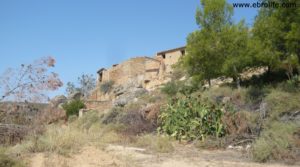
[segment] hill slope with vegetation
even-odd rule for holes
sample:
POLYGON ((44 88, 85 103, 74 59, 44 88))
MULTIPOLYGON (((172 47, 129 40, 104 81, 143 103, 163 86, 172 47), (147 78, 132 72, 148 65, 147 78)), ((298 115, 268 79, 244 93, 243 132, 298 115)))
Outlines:
MULTIPOLYGON (((174 68, 172 80, 160 89, 142 94, 123 105, 114 107, 107 111, 87 111, 82 117, 78 117, 80 109, 84 108, 84 99, 78 99, 64 102, 59 111, 66 110, 67 116, 58 117, 55 121, 38 122, 35 126, 42 127, 28 132, 26 138, 14 145, 5 144, 0 150, 0 166, 31 166, 35 164, 42 166, 74 166, 78 165, 95 166, 99 165, 114 166, 171 166, 173 161, 184 166, 193 166, 206 165, 217 166, 221 163, 225 166, 273 166, 300 165, 300 45, 300 13, 298 1, 294 0, 289 1, 298 5, 294 8, 261 8, 252 27, 247 27, 243 21, 236 23, 232 20, 233 7, 224 0, 201 0, 201 6, 196 13, 196 21, 199 29, 191 33, 187 38, 187 53, 174 68), (242 78, 245 71, 262 68, 267 70, 249 78, 242 78), (216 78, 232 78, 233 82, 229 82, 214 86, 211 81, 216 78), (95 154, 99 154, 101 160, 97 161, 95 154), (83 162, 82 156, 88 160, 83 162), (209 160, 202 160, 205 156, 209 160)), ((261 2, 271 2, 271 0, 264 0, 261 2)), ((285 1, 275 1, 281 4, 285 1)))

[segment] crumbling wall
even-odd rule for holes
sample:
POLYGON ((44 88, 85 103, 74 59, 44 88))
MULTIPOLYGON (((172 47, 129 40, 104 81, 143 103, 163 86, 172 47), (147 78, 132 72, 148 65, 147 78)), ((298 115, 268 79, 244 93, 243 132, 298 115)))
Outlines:
POLYGON ((172 65, 176 64, 179 60, 179 58, 183 56, 183 54, 181 50, 178 50, 176 51, 164 53, 163 58, 162 55, 157 55, 157 59, 158 59, 162 60, 165 64, 166 70, 165 72, 167 73, 171 73, 172 71, 172 65))
POLYGON ((145 63, 145 72, 144 70, 145 76, 145 80, 150 80, 148 81, 154 80, 159 78, 159 74, 160 66, 161 62, 157 60, 153 59, 147 59, 145 63))
POLYGON ((108 100, 110 101, 101 101, 89 100, 85 102, 86 108, 93 110, 102 111, 108 110, 108 109, 112 108, 112 101, 108 100))
POLYGON ((182 48, 178 48, 158 53, 154 58, 146 57, 138 57, 132 58, 117 65, 113 65, 110 69, 99 69, 99 79, 101 74, 101 80, 98 80, 97 87, 91 95, 90 100, 94 101, 98 101, 100 103, 93 102, 89 102, 88 108, 92 107, 93 108, 99 106, 101 110, 104 108, 102 102, 105 101, 114 101, 118 95, 113 91, 106 93, 101 92, 100 88, 103 83, 110 81, 114 81, 113 89, 115 89, 119 86, 129 88, 129 87, 144 88, 148 90, 152 90, 167 82, 170 78, 169 76, 173 70, 172 65, 176 64, 181 56, 183 56, 185 47, 180 47, 182 48))
POLYGON ((132 79, 144 73, 145 71, 145 62, 146 58, 144 57, 136 57, 138 58, 133 58, 126 61, 111 68, 104 72, 103 73, 102 82, 111 81, 109 80, 114 81, 115 84, 118 85, 122 84, 127 83, 132 79))

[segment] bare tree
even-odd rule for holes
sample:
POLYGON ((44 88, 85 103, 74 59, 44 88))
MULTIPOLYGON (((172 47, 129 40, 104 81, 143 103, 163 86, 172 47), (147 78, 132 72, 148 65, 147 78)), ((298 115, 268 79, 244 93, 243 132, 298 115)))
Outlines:
POLYGON ((63 85, 62 81, 59 78, 58 74, 53 72, 49 72, 49 68, 53 68, 55 64, 55 59, 51 57, 44 57, 37 60, 32 63, 27 65, 23 64, 18 68, 14 69, 10 68, 5 71, 0 77, 0 102, 5 100, 9 100, 21 102, 25 101, 34 102, 42 102, 48 100, 48 96, 46 94, 47 91, 52 91, 56 90, 63 85))
POLYGON ((93 75, 83 74, 79 77, 78 78, 78 86, 80 87, 76 87, 74 83, 70 82, 67 83, 67 86, 66 91, 69 96, 75 92, 81 92, 84 96, 84 98, 88 98, 93 89, 96 87, 96 80, 93 75))

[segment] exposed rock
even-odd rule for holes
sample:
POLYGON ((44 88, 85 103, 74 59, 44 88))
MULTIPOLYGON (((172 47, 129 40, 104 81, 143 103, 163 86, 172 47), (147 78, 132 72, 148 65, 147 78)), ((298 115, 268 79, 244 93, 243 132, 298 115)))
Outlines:
POLYGON ((300 122, 300 111, 298 111, 300 110, 296 111, 284 113, 281 115, 280 120, 284 122, 293 121, 300 122))
POLYGON ((124 106, 135 99, 136 98, 148 92, 147 90, 143 88, 139 88, 133 87, 134 88, 123 89, 118 90, 119 93, 122 92, 122 94, 118 96, 117 97, 114 101, 113 104, 113 106, 124 106), (123 91, 120 91, 121 90, 123 91))
POLYGON ((114 88, 113 93, 116 95, 114 96, 119 96, 125 93, 126 90, 125 90, 123 86, 119 85, 121 86, 117 86, 119 87, 114 88))
POLYGON ((56 107, 60 108, 63 103, 67 102, 67 98, 63 95, 58 95, 60 96, 55 96, 54 98, 50 100, 49 105, 54 108, 58 108, 56 107))
POLYGON ((229 149, 231 149, 240 151, 244 149, 243 148, 242 146, 234 146, 230 145, 226 148, 229 149))
POLYGON ((249 151, 251 149, 251 145, 249 144, 247 144, 247 145, 243 147, 244 146, 236 146, 230 145, 226 148, 229 149, 240 151, 245 150, 245 151, 249 151))
POLYGON ((267 113, 268 107, 266 102, 262 102, 259 107, 259 111, 261 118, 265 118, 267 113))
POLYGON ((75 91, 75 92, 68 96, 68 100, 79 100, 83 98, 85 96, 79 91, 75 91))
POLYGON ((225 96, 224 98, 223 96, 222 103, 225 104, 231 101, 233 99, 230 97, 225 96))
POLYGON ((91 110, 87 109, 80 109, 79 111, 79 115, 77 116, 81 117, 87 112, 91 110))
POLYGON ((218 96, 215 98, 217 103, 221 103, 225 104, 232 101, 232 98, 227 96, 218 96))

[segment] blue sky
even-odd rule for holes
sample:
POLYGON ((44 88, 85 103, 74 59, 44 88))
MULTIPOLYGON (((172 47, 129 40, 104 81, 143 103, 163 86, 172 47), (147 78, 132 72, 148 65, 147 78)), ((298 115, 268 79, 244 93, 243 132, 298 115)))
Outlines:
MULTIPOLYGON (((53 56, 58 61, 54 70, 59 74, 64 83, 71 81, 76 82, 78 76, 82 74, 95 74, 98 69, 102 67, 109 67, 113 64, 118 63, 131 57, 140 56, 151 56, 159 51, 179 47, 185 45, 187 35, 191 32, 197 29, 194 16, 197 7, 201 0, 99 0, 0 0, 0 74, 8 67, 17 67, 23 63, 29 63, 36 59, 45 56, 53 56)), ((234 20, 238 21, 244 18, 250 27, 257 12, 256 9, 235 9, 234 20)), ((228 3, 237 2, 257 2, 254 0, 229 0, 228 3)), ((64 93, 64 87, 50 95, 64 93)))

